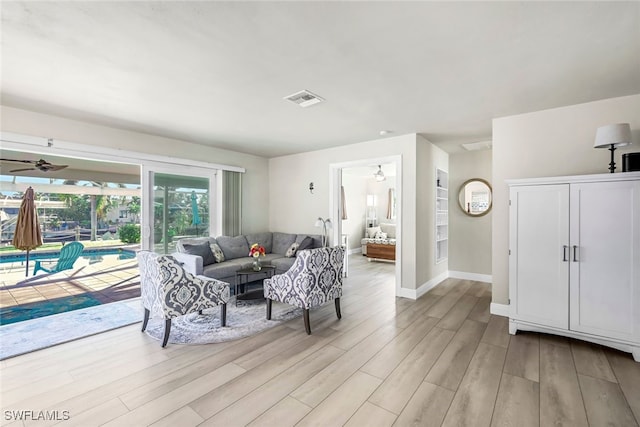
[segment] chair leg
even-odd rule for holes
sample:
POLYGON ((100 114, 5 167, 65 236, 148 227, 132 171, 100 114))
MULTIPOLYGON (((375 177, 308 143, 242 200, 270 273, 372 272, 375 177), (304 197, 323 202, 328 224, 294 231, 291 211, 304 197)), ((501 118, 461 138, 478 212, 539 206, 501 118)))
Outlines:
POLYGON ((266 305, 267 309, 266 314, 266 318, 267 320, 271 320, 272 312, 272 300, 268 298, 266 300, 267 304, 266 305))
POLYGON ((224 327, 226 326, 226 311, 227 307, 225 302, 221 306, 221 326, 224 327))
POLYGON ((341 313, 340 302, 340 298, 336 298, 335 301, 335 306, 336 312, 338 319, 341 319, 341 313))
POLYGON ((142 327, 141 331, 144 332, 146 329, 150 315, 150 310, 146 308, 144 308, 144 315, 142 327))
POLYGON ((310 324, 309 313, 309 309, 304 309, 304 321, 306 333, 309 335, 311 334, 310 324))
POLYGON ((163 337, 162 347, 165 348, 168 341, 169 336, 171 327, 171 319, 166 319, 165 322, 164 339, 163 337))

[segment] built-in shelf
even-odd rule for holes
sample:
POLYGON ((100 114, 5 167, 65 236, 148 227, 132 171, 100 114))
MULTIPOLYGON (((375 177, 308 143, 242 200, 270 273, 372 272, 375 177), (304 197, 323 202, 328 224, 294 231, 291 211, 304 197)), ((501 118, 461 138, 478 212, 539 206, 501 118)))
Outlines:
POLYGON ((448 173, 440 169, 436 169, 436 181, 435 216, 436 214, 435 223, 435 262, 440 263, 448 258, 448 173))

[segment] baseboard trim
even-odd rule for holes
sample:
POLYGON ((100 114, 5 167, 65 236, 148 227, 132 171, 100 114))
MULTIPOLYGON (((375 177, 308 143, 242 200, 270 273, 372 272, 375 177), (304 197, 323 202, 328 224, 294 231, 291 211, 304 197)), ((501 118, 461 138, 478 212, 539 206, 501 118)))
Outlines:
POLYGON ((349 249, 348 254, 349 255, 360 253, 362 253, 362 249, 360 246, 359 248, 351 249, 349 249))
POLYGON ((414 300, 416 300, 427 292, 435 287, 447 278, 448 276, 447 272, 446 272, 432 279, 420 286, 417 290, 404 288, 399 288, 398 296, 414 300))
POLYGON ((492 275, 480 274, 476 273, 472 273, 457 271, 453 271, 449 270, 449 277, 458 279, 484 282, 488 283, 492 283, 492 275))
POLYGON ((509 317, 510 311, 510 306, 507 304, 503 304, 493 303, 493 301, 490 305, 490 314, 505 317, 509 317))

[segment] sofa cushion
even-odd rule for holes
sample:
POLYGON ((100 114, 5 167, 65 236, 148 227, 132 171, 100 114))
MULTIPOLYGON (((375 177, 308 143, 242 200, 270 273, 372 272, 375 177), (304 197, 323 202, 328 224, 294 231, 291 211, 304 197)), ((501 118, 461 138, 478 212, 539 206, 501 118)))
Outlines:
MULTIPOLYGON (((252 262, 249 257, 239 258, 226 261, 222 263, 218 263, 204 267, 203 271, 203 275, 221 280, 223 279, 234 278, 237 270, 250 266, 252 262)), ((229 283, 234 284, 234 280, 230 280, 229 283)))
POLYGON ((217 237, 216 240, 218 244, 222 250, 224 254, 225 260, 230 260, 249 256, 249 246, 246 237, 242 235, 234 237, 224 236, 217 237))
POLYGON ((210 247, 209 242, 206 241, 199 244, 182 244, 184 253, 186 253, 199 256, 203 258, 203 266, 206 266, 215 263, 216 261, 210 247))
MULTIPOLYGON (((185 238, 181 239, 176 242, 176 251, 186 253, 184 249, 184 244, 194 245, 201 244, 205 242, 212 244, 216 243, 215 237, 194 237, 190 238, 185 238)), ((213 247, 212 250, 213 252, 213 247)))
POLYGON ((265 233, 247 234, 246 239, 250 248, 253 244, 257 243, 265 248, 266 253, 272 253, 272 241, 273 237, 271 232, 263 232, 265 233))
POLYGON ((312 240, 312 244, 310 248, 318 248, 322 247, 322 236, 320 235, 311 235, 301 234, 296 237, 296 242, 301 243, 307 237, 311 238, 312 240))
POLYGON ((297 250, 300 251, 313 248, 313 238, 309 236, 305 236, 300 242, 299 246, 297 250))
POLYGON ((289 247, 296 241, 296 234, 283 233, 279 232, 274 232, 272 242, 272 253, 284 255, 289 247))
POLYGON ((275 274, 282 274, 286 272, 291 268, 294 263, 296 259, 295 257, 287 258, 289 257, 283 257, 276 259, 272 260, 271 264, 276 267, 276 271, 275 274))
POLYGON ((396 224, 390 223, 381 223, 380 226, 381 231, 387 234, 387 238, 394 239, 396 238, 396 224))
POLYGON ((216 262, 220 263, 225 261, 225 258, 224 253, 220 247, 217 243, 211 243, 210 246, 211 249, 216 262))
POLYGON ((301 243, 295 242, 286 250, 285 257, 290 257, 288 258, 294 257, 301 243))

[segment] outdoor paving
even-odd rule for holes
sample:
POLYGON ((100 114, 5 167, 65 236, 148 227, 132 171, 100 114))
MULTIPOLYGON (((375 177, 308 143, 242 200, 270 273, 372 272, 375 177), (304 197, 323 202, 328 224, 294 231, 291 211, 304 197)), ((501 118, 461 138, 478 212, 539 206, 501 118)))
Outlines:
MULTIPOLYGON (((140 288, 139 273, 136 259, 124 260, 118 260, 116 256, 104 256, 102 261, 91 263, 86 259, 80 258, 75 264, 73 269, 53 274, 41 272, 36 276, 25 277, 25 266, 18 263, 10 266, 4 266, 0 283, 0 307, 7 307, 77 295, 87 294, 98 300, 104 304, 140 296, 140 288)), ((30 273, 34 267, 30 266, 30 273)))

